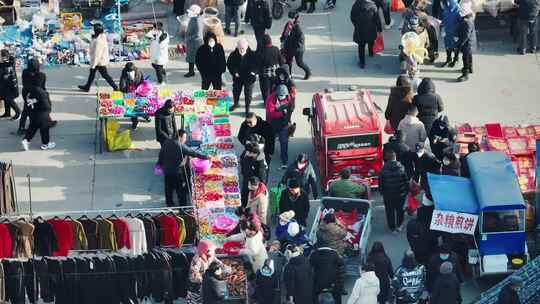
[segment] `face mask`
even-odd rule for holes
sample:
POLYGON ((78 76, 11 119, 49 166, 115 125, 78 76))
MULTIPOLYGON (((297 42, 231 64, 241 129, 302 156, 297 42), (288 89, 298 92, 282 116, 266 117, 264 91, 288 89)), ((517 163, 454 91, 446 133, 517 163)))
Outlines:
POLYGON ((279 77, 280 80, 284 81, 285 80, 285 76, 282 74, 280 74, 279 77))
POLYGON ((306 167, 307 163, 300 163, 300 161, 297 165, 298 169, 304 169, 302 168, 306 167))
POLYGON ((447 260, 449 258, 449 254, 440 254, 441 261, 442 260, 447 260))
POLYGON ((215 272, 216 275, 219 276, 222 274, 222 270, 221 269, 217 269, 215 272))
POLYGON ((247 53, 247 49, 238 49, 241 56, 243 56, 247 53))
POLYGON ((280 219, 279 224, 282 226, 287 225, 288 222, 285 222, 281 220, 280 219))
POLYGON ((285 95, 280 95, 282 96, 278 96, 278 100, 281 101, 285 100, 287 96, 285 95))
POLYGON ((130 71, 127 73, 130 79, 134 79, 135 75, 135 71, 130 71))
POLYGON ((446 166, 450 164, 450 160, 446 158, 443 159, 443 164, 446 165, 446 166))
POLYGON ((215 46, 215 41, 213 40, 209 40, 208 45, 211 49, 212 48, 215 46))

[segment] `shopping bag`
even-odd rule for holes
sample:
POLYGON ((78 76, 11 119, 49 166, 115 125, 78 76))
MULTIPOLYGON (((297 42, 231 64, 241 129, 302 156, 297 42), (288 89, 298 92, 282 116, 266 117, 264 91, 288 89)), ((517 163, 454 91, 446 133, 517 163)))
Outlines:
POLYGON ((113 151, 126 150, 132 148, 132 141, 130 135, 130 130, 125 130, 119 133, 118 134, 119 127, 120 129, 119 123, 115 120, 107 120, 106 133, 104 129, 104 132, 106 137, 106 141, 109 151, 113 151))
POLYGON ((387 119, 384 127, 384 132, 387 134, 392 135, 396 132, 395 131, 391 125, 390 121, 388 120, 387 119))
POLYGON ((391 6, 390 8, 392 12, 400 12, 404 10, 405 8, 404 2, 401 0, 391 0, 391 6))
POLYGON ((285 188, 286 187, 282 184, 278 184, 277 186, 271 188, 270 191, 270 209, 273 216, 275 216, 279 214, 279 204, 282 192, 285 188))
POLYGON ((417 197, 411 194, 413 193, 409 193, 407 196, 406 208, 408 213, 410 214, 414 214, 415 210, 416 211, 420 204, 420 201, 416 198, 417 197))
POLYGON ((378 33, 375 41, 373 47, 373 53, 375 54, 379 54, 383 52, 384 48, 384 41, 382 33, 378 33))
POLYGON ((163 175, 163 171, 162 167, 158 164, 157 163, 154 167, 154 173, 156 176, 160 176, 163 175))

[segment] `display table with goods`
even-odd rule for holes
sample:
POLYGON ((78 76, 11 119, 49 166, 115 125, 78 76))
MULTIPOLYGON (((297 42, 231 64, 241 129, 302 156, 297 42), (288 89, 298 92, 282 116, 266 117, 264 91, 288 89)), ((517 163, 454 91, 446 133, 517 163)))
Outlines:
POLYGON ((457 142, 460 146, 460 154, 464 155, 468 153, 467 147, 469 143, 475 142, 479 144, 482 151, 500 151, 504 152, 511 158, 513 166, 517 174, 521 191, 525 194, 534 192, 536 185, 535 176, 536 160, 536 140, 540 138, 540 125, 516 126, 503 126, 497 123, 490 123, 483 126, 472 126, 468 124, 464 124, 456 126, 457 136, 457 142))

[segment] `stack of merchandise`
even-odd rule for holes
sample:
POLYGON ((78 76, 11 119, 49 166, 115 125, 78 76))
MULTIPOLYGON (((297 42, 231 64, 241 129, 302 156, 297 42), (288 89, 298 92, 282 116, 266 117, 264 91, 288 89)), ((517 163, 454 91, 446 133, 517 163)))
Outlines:
POLYGON ((502 126, 499 124, 486 124, 483 126, 471 126, 467 123, 456 127, 458 133, 457 142, 460 146, 460 154, 467 154, 467 145, 474 142, 479 143, 482 151, 501 151, 506 153, 511 159, 518 178, 521 190, 524 194, 535 191, 536 147, 536 140, 540 138, 540 125, 518 126, 519 127, 507 126, 502 126))
POLYGON ((321 215, 321 221, 327 213, 334 213, 336 221, 339 225, 347 230, 347 234, 345 240, 348 248, 352 251, 358 251, 360 248, 360 242, 365 222, 366 216, 360 212, 356 208, 348 212, 341 210, 334 211, 333 209, 324 209, 321 215))

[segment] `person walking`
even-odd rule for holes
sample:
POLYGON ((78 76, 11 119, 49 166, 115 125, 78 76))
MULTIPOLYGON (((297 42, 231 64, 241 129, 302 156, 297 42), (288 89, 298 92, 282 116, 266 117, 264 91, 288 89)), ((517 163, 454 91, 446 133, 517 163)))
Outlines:
POLYGON ((256 176, 259 180, 264 181, 266 180, 266 175, 267 165, 265 161, 264 155, 259 147, 258 143, 250 143, 246 144, 244 152, 240 155, 240 164, 242 177, 241 198, 242 202, 242 206, 246 206, 248 201, 249 193, 249 181, 252 177, 256 176))
POLYGON ((187 11, 189 19, 184 42, 186 46, 186 62, 188 62, 188 72, 183 76, 187 78, 195 76, 195 69, 196 55, 199 49, 203 44, 203 26, 204 26, 202 17, 200 16, 201 12, 201 7, 193 3, 187 11))
POLYGON ((446 51, 446 61, 440 66, 443 67, 447 66, 453 68, 458 61, 459 51, 457 48, 456 39, 457 41, 457 32, 460 21, 459 9, 459 5, 457 0, 442 0, 443 7, 442 14, 442 25, 444 28, 445 34, 444 39, 446 51), (454 56, 452 59, 452 54, 454 56))
POLYGON ((317 178, 315 172, 307 154, 305 153, 300 153, 297 158, 286 170, 281 180, 280 184, 286 185, 289 179, 294 178, 300 183, 302 190, 308 194, 308 196, 312 194, 314 199, 317 199, 318 195, 317 184, 317 178))
POLYGON ((174 114, 174 105, 172 100, 168 99, 161 108, 156 111, 155 116, 155 123, 156 139, 160 144, 161 147, 168 139, 173 139, 178 137, 178 130, 174 114))
POLYGON ((222 75, 226 70, 226 61, 223 46, 217 42, 216 35, 212 32, 208 31, 204 38, 204 43, 197 51, 195 60, 197 68, 201 74, 202 82, 201 88, 204 90, 208 90, 211 84, 214 90, 221 90, 222 86, 222 75))
POLYGON ((345 265, 343 260, 336 250, 335 250, 322 241, 318 241, 316 248, 310 255, 309 259, 313 272, 314 281, 313 284, 313 298, 318 299, 320 295, 325 292, 328 292, 332 294, 335 304, 342 304, 342 294, 344 290, 345 272, 345 265))
POLYGON ((520 0, 516 1, 518 5, 517 13, 518 15, 519 39, 519 44, 517 50, 518 54, 525 55, 527 51, 530 53, 534 53, 538 50, 536 48, 538 44, 538 31, 539 27, 538 22, 539 22, 538 18, 540 9, 540 2, 537 0, 520 0))
POLYGON ((372 0, 356 0, 351 10, 350 19, 354 27, 354 31, 353 38, 354 42, 358 44, 358 48, 359 64, 361 69, 365 69, 366 65, 365 60, 365 49, 367 44, 368 49, 368 53, 371 58, 373 55, 373 46, 377 36, 377 33, 381 33, 382 29, 376 5, 372 0))
POLYGON ((241 13, 240 8, 244 3, 245 0, 224 0, 225 8, 225 34, 230 35, 231 33, 230 26, 231 22, 235 22, 235 27, 234 36, 236 37, 244 32, 240 30, 241 25, 240 18, 241 13))
POLYGON ((440 267, 439 274, 434 284, 430 299, 431 303, 444 304, 458 304, 462 303, 462 300, 460 288, 460 283, 457 279, 453 272, 453 266, 451 262, 443 262, 440 267))
POLYGON ((429 134, 433 123, 439 116, 439 115, 444 109, 443 101, 439 94, 436 93, 435 85, 431 78, 426 77, 422 79, 422 80, 418 88, 418 94, 413 97, 413 105, 417 106, 418 112, 418 118, 424 125, 426 133, 429 134))
POLYGON ((169 59, 169 46, 170 38, 167 32, 163 30, 163 22, 158 22, 154 24, 154 29, 146 35, 149 36, 151 40, 150 47, 150 57, 152 66, 155 70, 157 82, 160 86, 166 84, 167 79, 167 75, 165 67, 168 63, 169 59))
POLYGON ((276 76, 276 72, 279 67, 285 63, 278 48, 272 45, 272 38, 268 35, 264 35, 263 40, 263 46, 257 46, 257 54, 259 65, 259 82, 261 94, 264 102, 266 106, 266 102, 270 94, 272 89, 272 85, 275 81, 276 76))
POLYGON ((307 257, 303 255, 303 249, 300 245, 294 244, 290 244, 287 249, 285 255, 287 257, 288 261, 284 269, 284 281, 286 289, 286 300, 290 303, 313 303, 313 279, 314 277, 312 268, 307 257))
POLYGON ((426 274, 425 267, 422 265, 417 263, 414 254, 411 250, 407 250, 404 255, 401 266, 396 269, 392 284, 394 291, 394 295, 396 299, 396 304, 412 304, 417 303, 421 299, 425 289, 426 274))
POLYGON ((270 166, 272 156, 274 153, 275 148, 274 145, 275 137, 273 133, 271 125, 266 121, 259 116, 258 116, 253 112, 248 112, 244 121, 241 125, 239 131, 238 136, 238 140, 244 147, 251 142, 250 140, 253 134, 259 135, 264 141, 264 148, 265 160, 268 167, 270 166))
POLYGON ((198 152, 190 148, 185 144, 187 140, 187 132, 181 128, 178 132, 178 137, 165 140, 160 150, 157 163, 163 170, 165 181, 165 191, 166 205, 170 207, 174 206, 173 196, 173 192, 176 192, 179 206, 184 206, 191 201, 190 188, 190 181, 191 183, 189 164, 189 157, 196 157, 202 159, 209 159, 206 155, 198 152))
POLYGON ((502 288, 498 296, 497 300, 497 304, 521 304, 521 302, 518 293, 519 289, 524 285, 524 280, 518 275, 511 275, 509 278, 509 283, 502 288))
POLYGON ((0 52, 0 97, 4 102, 4 114, 0 116, 0 118, 11 118, 11 109, 15 110, 15 116, 12 117, 13 120, 18 120, 21 114, 21 111, 15 100, 19 95, 18 82, 15 63, 15 58, 11 55, 7 49, 2 49, 0 52))
POLYGON ((94 33, 90 45, 90 49, 89 53, 90 57, 90 70, 89 75, 87 81, 85 85, 79 85, 78 88, 83 91, 88 92, 95 79, 96 72, 99 72, 102 77, 104 78, 114 91, 118 91, 118 87, 108 72, 107 67, 109 63, 109 48, 108 44, 107 35, 102 24, 96 23, 94 26, 94 33))
POLYGON ((285 85, 287 88, 291 97, 293 102, 292 111, 294 111, 294 103, 297 91, 296 85, 293 79, 291 78, 290 73, 290 69, 288 64, 283 64, 278 68, 276 70, 276 76, 272 84, 272 90, 274 90, 280 85, 285 85))
POLYGON ((377 297, 378 303, 382 304, 386 304, 389 300, 391 295, 391 290, 390 281, 394 276, 394 272, 392 264, 390 259, 387 255, 385 251, 384 247, 382 243, 376 240, 373 245, 371 250, 367 258, 368 264, 373 264, 375 273, 379 281, 380 292, 377 297))
MULTIPOLYGON (((415 151, 416 153, 412 155, 412 163, 414 167, 414 175, 413 179, 418 183, 424 191, 424 195, 423 200, 426 199, 428 200, 430 205, 434 204, 433 203, 433 199, 431 195, 429 184, 427 178, 427 173, 437 174, 441 174, 441 167, 442 163, 429 151, 428 152, 424 144, 420 142, 416 144, 415 151)), ((421 202, 427 204, 428 202, 421 202)))
POLYGON ((458 30, 458 38, 457 45, 462 55, 463 62, 462 75, 456 80, 459 82, 463 82, 469 79, 468 75, 473 73, 473 56, 472 54, 476 47, 476 33, 474 21, 474 12, 472 6, 472 2, 465 1, 460 3, 460 15, 462 18, 458 30))
POLYGON ((268 190, 265 184, 257 176, 253 176, 248 180, 248 185, 249 193, 246 207, 253 211, 255 211, 259 219, 262 224, 267 225, 268 221, 267 218, 268 214, 269 194, 268 190))
POLYGON ((379 179, 379 192, 382 194, 383 198, 388 226, 393 233, 401 232, 403 228, 404 212, 404 207, 405 201, 409 188, 409 181, 403 165, 397 161, 395 152, 391 151, 387 151, 384 155, 384 164, 380 172, 379 179))
MULTIPOLYGON (((144 76, 141 71, 137 68, 133 62, 127 62, 121 73, 121 76, 119 82, 119 90, 124 93, 135 93, 139 85, 143 83, 144 76)), ((131 129, 136 131, 139 121, 137 115, 130 118, 132 123, 131 129)), ((147 123, 151 120, 147 114, 146 117, 147 123)))
POLYGON ((289 132, 288 128, 290 121, 292 100, 285 85, 281 85, 277 87, 276 91, 269 95, 266 101, 266 117, 272 128, 274 136, 278 137, 280 144, 280 150, 281 168, 282 170, 287 169, 288 159, 288 150, 289 132))
POLYGON ((292 68, 293 60, 296 59, 296 64, 305 72, 304 80, 308 80, 311 75, 311 69, 305 64, 303 59, 305 50, 305 39, 304 34, 300 25, 299 16, 298 12, 290 11, 288 15, 289 19, 282 32, 280 39, 282 46, 282 51, 284 54, 285 60, 289 67, 289 73, 292 74, 292 68))
POLYGON ((391 5, 391 1, 385 0, 376 0, 375 2, 377 6, 378 10, 382 10, 383 18, 385 23, 384 28, 387 30, 391 29, 394 24, 394 20, 391 17, 390 7, 391 5))
POLYGON ((294 211, 295 217, 298 223, 304 227, 307 227, 307 219, 309 212, 310 208, 309 199, 306 193, 302 189, 301 191, 300 185, 296 179, 290 179, 287 185, 287 189, 283 189, 280 199, 279 206, 279 210, 280 214, 290 210, 294 211))
POLYGON ((337 222, 334 213, 329 213, 324 216, 322 221, 316 233, 317 241, 317 246, 323 246, 331 248, 337 252, 341 256, 343 256, 345 251, 346 246, 345 239, 347 235, 347 230, 339 224, 337 222))
POLYGON ((202 304, 216 304, 223 303, 228 297, 227 282, 225 278, 223 273, 222 264, 218 262, 212 262, 204 274, 202 282, 202 304))
POLYGON ((396 81, 396 85, 391 88, 385 113, 385 118, 389 121, 391 126, 394 131, 398 130, 399 123, 405 116, 407 114, 409 105, 412 104, 412 100, 414 95, 410 81, 408 77, 404 75, 399 75, 396 81))
POLYGON ((374 264, 368 263, 360 266, 360 278, 356 280, 352 291, 347 304, 378 304, 378 296, 380 292, 380 283, 378 277, 376 276, 374 264))
POLYGON ((43 150, 47 150, 55 148, 56 144, 50 141, 49 127, 50 129, 49 120, 51 109, 51 105, 49 93, 38 85, 33 85, 28 88, 27 104, 30 110, 30 125, 21 143, 24 150, 28 152, 31 141, 38 130, 40 131, 41 141, 42 142, 41 149, 43 150))
POLYGON ((439 253, 432 256, 428 264, 427 268, 426 285, 428 292, 433 293, 434 287, 440 273, 439 271, 443 263, 448 262, 452 264, 451 273, 455 275, 459 283, 464 282, 463 274, 459 263, 459 259, 456 253, 452 252, 450 244, 444 242, 440 247, 439 253))
POLYGON ((368 190, 366 186, 362 184, 350 180, 351 172, 349 169, 345 168, 339 172, 340 179, 332 182, 329 187, 329 196, 333 197, 352 198, 356 198, 367 199, 368 195, 368 190))
POLYGON ((266 0, 248 0, 246 11, 245 22, 250 23, 253 29, 257 44, 257 51, 267 46, 267 41, 265 41, 266 30, 271 28, 272 23, 272 19, 270 11, 269 5, 266 0))
POLYGON ((250 111, 250 107, 252 99, 254 84, 256 80, 257 68, 257 58, 255 53, 250 48, 247 39, 240 39, 237 43, 236 48, 229 56, 227 60, 227 67, 233 79, 233 105, 229 108, 232 113, 239 105, 240 96, 242 92, 244 88, 245 108, 246 116, 250 111))

